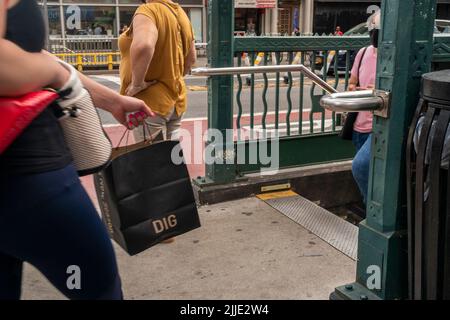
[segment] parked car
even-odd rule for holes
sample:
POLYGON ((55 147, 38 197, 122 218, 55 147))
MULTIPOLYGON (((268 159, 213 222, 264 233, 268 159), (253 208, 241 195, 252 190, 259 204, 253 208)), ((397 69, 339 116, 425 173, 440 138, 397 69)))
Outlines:
POLYGON ((435 21, 435 33, 441 33, 446 34, 450 33, 450 20, 439 20, 439 19, 435 21))
MULTIPOLYGON (((435 24, 434 31, 435 34, 450 33, 450 20, 435 20, 435 24)), ((343 34, 347 36, 354 35, 369 35, 368 29, 366 23, 364 22, 348 30, 348 31, 343 34)), ((346 71, 346 58, 347 50, 340 50, 338 54, 338 59, 337 68, 338 73, 346 71)), ((335 62, 334 57, 329 60, 329 65, 327 69, 327 73, 334 74, 335 70, 334 69, 335 62)), ((349 52, 350 56, 350 67, 352 66, 357 53, 357 51, 351 50, 347 52, 349 52)), ((323 64, 322 66, 320 69, 323 69, 323 64)))

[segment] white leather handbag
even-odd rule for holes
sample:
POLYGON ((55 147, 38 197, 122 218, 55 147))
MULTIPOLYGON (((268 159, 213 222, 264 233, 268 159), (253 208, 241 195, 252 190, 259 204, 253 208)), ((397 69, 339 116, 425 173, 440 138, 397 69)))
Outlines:
MULTIPOLYGON (((66 68, 70 68, 72 74, 71 78, 77 78, 75 88, 68 86, 70 89, 67 97, 62 97, 57 103, 61 109, 60 124, 63 130, 65 139, 73 158, 73 162, 80 176, 92 174, 101 170, 107 166, 111 160, 112 148, 112 144, 102 126, 98 112, 94 105, 90 94, 81 84, 73 67, 61 62, 66 68), (70 94, 76 91, 75 95, 70 94)), ((63 87, 60 92, 68 89, 63 87)), ((68 84, 72 81, 69 79, 68 84)))

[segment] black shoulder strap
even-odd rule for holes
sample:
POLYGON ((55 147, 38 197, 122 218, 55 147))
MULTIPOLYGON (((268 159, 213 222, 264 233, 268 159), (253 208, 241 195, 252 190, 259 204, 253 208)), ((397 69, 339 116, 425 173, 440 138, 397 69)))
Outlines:
POLYGON ((359 80, 360 76, 359 75, 360 75, 360 71, 363 59, 364 59, 365 55, 366 52, 368 47, 364 47, 366 48, 363 48, 363 52, 361 58, 359 62, 358 68, 358 82, 357 84, 358 88, 360 84, 359 80))

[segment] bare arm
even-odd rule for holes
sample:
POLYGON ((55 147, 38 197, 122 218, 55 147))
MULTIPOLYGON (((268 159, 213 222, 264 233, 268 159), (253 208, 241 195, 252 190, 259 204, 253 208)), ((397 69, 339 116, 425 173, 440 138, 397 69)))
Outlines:
POLYGON ((371 84, 366 87, 359 87, 358 84, 359 80, 357 76, 352 75, 349 81, 349 83, 348 90, 351 91, 362 90, 371 89, 375 88, 375 85, 371 84))
MULTIPOLYGON (((0 96, 15 96, 24 94, 50 86, 56 89, 62 88, 69 79, 70 72, 58 62, 55 57, 46 52, 34 53, 28 53, 10 41, 4 39, 6 22, 7 1, 0 0, 0 96)), ((94 102, 100 107, 112 113, 117 120, 122 124, 126 124, 126 114, 130 112, 142 112, 147 116, 154 115, 145 103, 137 99, 129 97, 122 97, 117 93, 107 88, 84 76, 79 73, 79 76, 86 87, 92 94, 94 102)), ((17 3, 17 0, 11 0, 10 5, 17 3)))
MULTIPOLYGON (((85 88, 89 91, 96 106, 97 107, 109 112, 122 124, 126 125, 127 121, 126 117, 126 113, 141 111, 145 113, 146 117, 151 117, 155 115, 148 106, 142 101, 138 99, 126 96, 122 96, 116 92, 98 83, 86 76, 79 73, 80 78, 85 88)), ((137 123, 134 124, 136 127, 137 123)))
MULTIPOLYGON (((128 113, 141 111, 146 115, 143 117, 154 116, 154 114, 148 106, 143 101, 130 97, 122 96, 113 90, 96 82, 78 71, 78 75, 83 85, 89 92, 96 107, 100 108, 111 113, 122 125, 127 125, 126 113, 128 113)), ((57 58, 46 51, 42 51, 42 54, 55 61, 59 59, 57 58)))
POLYGON ((133 39, 130 50, 132 78, 132 82, 126 92, 127 95, 132 96, 145 89, 151 84, 145 82, 145 77, 154 55, 156 43, 158 39, 158 31, 156 26, 152 20, 144 15, 139 14, 134 17, 133 24, 133 39))
POLYGON ((349 81, 348 91, 349 89, 349 91, 353 91, 357 90, 358 79, 359 78, 353 75, 351 75, 351 77, 349 81))
POLYGON ((41 53, 30 53, 26 52, 8 40, 0 39, 0 96, 16 96, 21 95, 47 87, 51 87, 57 89, 63 86, 69 76, 69 72, 53 59, 41 53))
POLYGON ((7 4, 5 0, 0 0, 0 38, 3 38, 5 34, 6 24, 6 16, 7 4))
POLYGON ((192 41, 190 50, 185 62, 184 75, 185 75, 189 74, 192 68, 195 64, 197 59, 197 55, 195 45, 195 41, 196 40, 192 41))

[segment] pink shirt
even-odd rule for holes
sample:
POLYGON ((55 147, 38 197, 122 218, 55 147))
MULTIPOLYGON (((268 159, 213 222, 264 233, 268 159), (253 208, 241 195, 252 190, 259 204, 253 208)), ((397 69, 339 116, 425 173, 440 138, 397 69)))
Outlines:
MULTIPOLYGON (((377 56, 377 51, 373 46, 369 46, 365 52, 358 75, 358 67, 363 53, 363 49, 360 50, 357 55, 354 62, 353 67, 351 72, 352 76, 359 77, 359 86, 362 88, 366 88, 370 85, 374 86, 376 78, 377 56)), ((373 113, 364 111, 359 113, 354 125, 354 131, 362 133, 368 133, 372 131, 373 113)))

